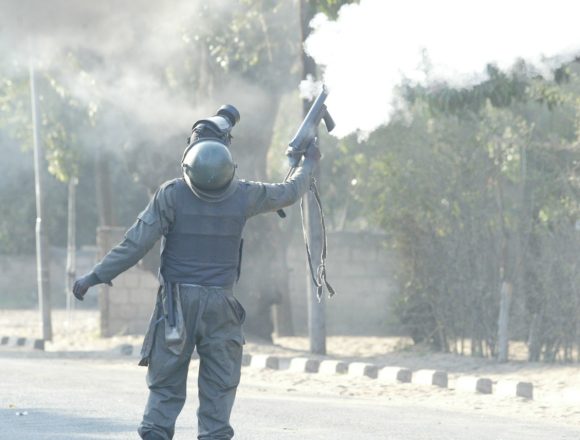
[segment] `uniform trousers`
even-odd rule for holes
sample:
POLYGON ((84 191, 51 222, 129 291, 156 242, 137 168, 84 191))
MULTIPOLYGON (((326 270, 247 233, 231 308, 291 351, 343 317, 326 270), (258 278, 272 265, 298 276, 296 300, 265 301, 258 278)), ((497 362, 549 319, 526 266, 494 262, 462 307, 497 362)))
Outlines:
POLYGON ((200 361, 198 379, 199 408, 197 412, 198 424, 198 440, 229 440, 235 435, 229 420, 240 378, 242 351, 244 341, 242 327, 245 317, 245 311, 239 302, 234 297, 231 289, 183 284, 179 284, 177 300, 180 301, 185 340, 179 354, 165 343, 165 327, 168 321, 161 315, 154 323, 154 337, 150 355, 146 382, 150 392, 143 419, 138 429, 141 438, 166 440, 173 439, 176 420, 185 403, 187 378, 191 356, 196 348, 200 361))

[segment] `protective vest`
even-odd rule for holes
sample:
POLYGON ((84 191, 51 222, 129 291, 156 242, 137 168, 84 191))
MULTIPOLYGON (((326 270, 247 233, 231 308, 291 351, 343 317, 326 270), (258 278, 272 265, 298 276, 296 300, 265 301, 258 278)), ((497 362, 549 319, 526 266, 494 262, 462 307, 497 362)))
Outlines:
POLYGON ((166 235, 162 244, 161 263, 161 274, 165 282, 185 283, 206 286, 231 287, 237 279, 240 256, 242 231, 246 221, 246 198, 241 187, 229 197, 219 202, 207 202, 195 196, 182 178, 176 181, 175 218, 170 232, 166 235))

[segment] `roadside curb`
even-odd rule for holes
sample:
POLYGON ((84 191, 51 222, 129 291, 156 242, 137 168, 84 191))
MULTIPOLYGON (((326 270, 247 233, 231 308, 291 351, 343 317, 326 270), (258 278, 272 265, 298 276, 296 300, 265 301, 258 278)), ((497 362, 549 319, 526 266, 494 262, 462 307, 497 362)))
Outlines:
POLYGON ((474 392, 484 394, 492 394, 493 384, 491 380, 487 378, 483 378, 472 376, 462 376, 457 379, 456 384, 456 389, 461 391, 474 392))
POLYGON ((503 396, 514 396, 520 397, 531 400, 533 399, 533 384, 529 382, 520 382, 512 380, 502 380, 497 382, 496 387, 496 394, 503 396))
POLYGON ((379 370, 378 377, 379 380, 389 382, 393 382, 410 383, 412 379, 412 372, 409 368, 405 368, 390 366, 386 366, 379 370))
MULTIPOLYGON (((534 385, 530 382, 511 380, 503 380, 494 381, 489 378, 470 375, 455 376, 450 380, 448 372, 439 370, 421 369, 414 371, 408 368, 357 361, 352 362, 336 359, 323 359, 304 357, 286 357, 273 355, 244 353, 242 357, 242 367, 258 369, 269 369, 279 371, 285 370, 290 372, 326 375, 343 375, 354 378, 365 378, 382 383, 412 384, 418 386, 428 386, 465 392, 511 398, 515 397, 530 400, 534 399, 534 385)), ((1 345, 23 346, 44 349, 44 340, 28 340, 24 342, 25 338, 12 338, 4 337, 0 339, 1 345)), ((141 345, 122 344, 112 351, 124 356, 139 357, 141 345)), ((192 356, 194 360, 199 358, 195 351, 192 356)))
POLYGON ((348 363, 343 361, 335 360, 324 360, 320 362, 319 371, 320 374, 346 374, 348 371, 348 363))
POLYGON ((368 377, 372 379, 376 379, 378 377, 378 373, 379 367, 376 365, 370 363, 360 362, 353 362, 348 365, 348 375, 355 377, 368 377))
POLYGON ((388 383, 411 384, 419 386, 428 386, 486 395, 491 394, 502 397, 516 397, 533 400, 533 384, 529 382, 522 382, 514 380, 501 380, 494 382, 490 378, 468 375, 455 377, 450 384, 449 374, 445 371, 424 369, 413 371, 407 368, 395 366, 387 366, 358 361, 350 362, 339 360, 326 360, 304 357, 289 358, 263 354, 254 355, 250 354, 244 354, 242 365, 253 368, 262 369, 285 370, 300 373, 335 375, 346 375, 350 377, 362 377, 379 382, 388 383))
POLYGON ((307 358, 303 357, 298 357, 290 359, 289 369, 290 371, 310 373, 318 373, 320 368, 320 360, 307 358))
POLYGON ((0 339, 0 346, 8 347, 12 348, 19 347, 32 349, 37 350, 44 350, 45 346, 45 341, 42 339, 37 339, 21 337, 7 336, 2 336, 0 339))
POLYGON ((412 376, 411 383, 419 385, 431 385, 436 386, 442 388, 448 388, 448 376, 447 372, 436 370, 432 370, 424 369, 412 372, 412 376))

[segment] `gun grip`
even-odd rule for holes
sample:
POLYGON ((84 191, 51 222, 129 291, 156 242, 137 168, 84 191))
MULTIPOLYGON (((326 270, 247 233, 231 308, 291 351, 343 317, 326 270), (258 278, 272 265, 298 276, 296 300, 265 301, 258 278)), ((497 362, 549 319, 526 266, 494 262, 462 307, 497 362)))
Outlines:
POLYGON ((335 123, 329 112, 325 109, 323 116, 324 121, 328 132, 331 132, 335 127, 335 123))
POLYGON ((279 209, 278 211, 277 209, 277 214, 278 214, 280 218, 286 218, 286 214, 284 210, 283 209, 279 209))

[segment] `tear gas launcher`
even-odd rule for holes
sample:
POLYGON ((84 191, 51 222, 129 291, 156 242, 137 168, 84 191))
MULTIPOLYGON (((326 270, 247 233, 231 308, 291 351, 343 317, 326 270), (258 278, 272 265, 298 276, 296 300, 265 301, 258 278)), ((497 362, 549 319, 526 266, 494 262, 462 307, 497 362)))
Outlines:
MULTIPOLYGON (((320 122, 324 120, 327 131, 330 132, 334 129, 335 124, 324 103, 328 95, 327 89, 323 86, 321 91, 314 101, 307 114, 290 143, 286 152, 289 161, 290 169, 286 177, 285 181, 290 177, 298 166, 302 158, 309 147, 317 144, 317 132, 320 122)), ((336 293, 326 278, 326 265, 327 245, 325 225, 321 201, 316 184, 316 181, 313 179, 310 186, 311 191, 317 204, 322 232, 322 240, 321 253, 316 270, 313 265, 304 214, 303 204, 301 201, 301 209, 304 239, 306 247, 307 257, 312 280, 317 289, 317 295, 319 302, 321 299, 323 286, 327 288, 331 297, 336 293)), ((287 214, 281 209, 276 212, 280 217, 284 218, 287 214)))
POLYGON ((318 126, 323 119, 329 133, 334 129, 335 124, 324 103, 329 93, 324 86, 321 91, 314 101, 308 113, 302 122, 298 130, 293 138, 290 142, 286 153, 289 159, 289 164, 291 168, 296 168, 310 144, 316 137, 318 126))
MULTIPOLYGON (((327 89, 323 86, 321 91, 314 101, 307 114, 290 143, 286 152, 289 162, 290 169, 285 179, 285 181, 290 177, 298 166, 301 160, 311 143, 317 142, 317 130, 321 120, 324 120, 327 131, 330 132, 334 129, 335 124, 325 104, 324 103, 328 95, 327 89)), ((287 217, 283 209, 276 211, 281 218, 287 217)))

